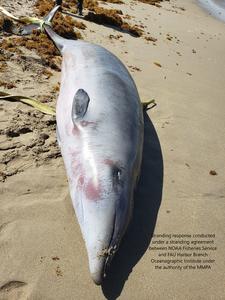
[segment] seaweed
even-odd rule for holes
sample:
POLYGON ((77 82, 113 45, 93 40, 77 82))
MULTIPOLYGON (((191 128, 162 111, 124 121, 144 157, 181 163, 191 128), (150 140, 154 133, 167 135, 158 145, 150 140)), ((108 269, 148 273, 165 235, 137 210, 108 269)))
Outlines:
POLYGON ((171 1, 169 0, 137 0, 137 1, 152 5, 158 6, 159 3, 165 1, 171 1))
MULTIPOLYGON (((28 36, 19 37, 15 38, 3 38, 0 43, 1 49, 9 51, 14 53, 21 54, 21 50, 17 46, 22 46, 30 50, 34 50, 41 58, 44 66, 48 66, 55 70, 60 71, 59 62, 60 58, 59 57, 60 55, 53 42, 48 38, 46 34, 36 30, 34 30, 32 34, 28 36)), ((84 29, 87 27, 82 22, 74 21, 70 16, 64 16, 58 12, 55 16, 52 24, 54 31, 63 37, 69 39, 82 39, 82 35, 78 32, 74 31, 74 28, 84 29)), ((47 15, 54 5, 54 1, 50 0, 37 0, 35 5, 36 9, 36 14, 40 17, 47 15)), ((9 25, 7 26, 11 26, 12 21, 6 19, 0 18, 0 28, 5 30, 4 26, 9 25)), ((1 69, 6 65, 0 64, 1 69)), ((4 56, 2 61, 5 61, 4 56)))
POLYGON ((131 25, 126 22, 125 23, 120 15, 124 15, 123 14, 121 10, 111 9, 107 9, 100 7, 95 7, 93 12, 89 12, 85 17, 85 19, 94 22, 98 24, 101 24, 108 25, 116 27, 120 29, 120 31, 126 31, 136 37, 140 37, 143 33, 143 30, 136 25, 131 25))
POLYGON ((1 81, 0 79, 0 87, 3 87, 7 89, 11 89, 15 87, 16 87, 14 83, 10 82, 1 81))
MULTIPOLYGON (((82 37, 80 33, 81 32, 76 32, 74 31, 74 27, 76 27, 80 29, 85 29, 86 25, 81 22, 75 21, 69 16, 65 16, 61 14, 63 13, 57 12, 53 20, 52 25, 55 32, 65 38, 72 39, 81 39, 82 37)), ((41 17, 47 15, 54 5, 54 1, 50 0, 37 0, 35 6, 37 11, 37 15, 41 17)), ((64 5, 68 5, 68 8, 70 8, 69 3, 71 2, 68 0, 64 1, 64 5)), ((74 7, 74 2, 73 5, 74 7)))
POLYGON ((124 4, 124 2, 120 0, 102 0, 102 2, 107 2, 117 4, 124 4))

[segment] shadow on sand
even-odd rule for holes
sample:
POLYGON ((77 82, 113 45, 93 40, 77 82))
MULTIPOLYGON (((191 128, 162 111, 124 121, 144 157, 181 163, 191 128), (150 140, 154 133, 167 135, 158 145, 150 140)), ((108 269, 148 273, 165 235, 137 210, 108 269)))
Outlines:
POLYGON ((163 177, 163 161, 161 149, 158 137, 153 125, 146 112, 144 116, 145 127, 144 132, 145 136, 144 141, 143 158, 140 181, 136 193, 135 193, 133 217, 129 227, 117 253, 112 261, 106 277, 102 285, 102 290, 105 296, 109 300, 114 300, 119 297, 126 281, 133 268, 138 262, 144 254, 148 248, 153 234, 162 197, 163 177))

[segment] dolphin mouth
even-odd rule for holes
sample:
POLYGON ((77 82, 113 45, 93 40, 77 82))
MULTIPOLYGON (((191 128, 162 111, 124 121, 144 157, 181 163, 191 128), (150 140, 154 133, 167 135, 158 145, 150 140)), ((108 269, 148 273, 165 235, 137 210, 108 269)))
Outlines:
POLYGON ((103 278, 105 278, 110 267, 111 262, 114 256, 118 249, 118 245, 116 244, 112 245, 109 245, 111 246, 107 249, 107 253, 104 266, 103 278))
POLYGON ((110 263, 118 247, 118 244, 114 242, 118 239, 115 239, 116 235, 116 214, 114 214, 114 218, 112 224, 112 228, 111 235, 109 239, 107 244, 105 244, 105 247, 99 250, 96 256, 95 261, 95 267, 94 267, 90 269, 91 277, 95 284, 97 285, 101 285, 103 281, 106 276, 107 271, 110 265, 110 263))
POLYGON ((103 267, 102 276, 103 280, 107 275, 108 271, 110 267, 111 262, 115 254, 118 250, 122 239, 127 228, 129 223, 129 217, 128 219, 129 213, 125 218, 124 215, 120 215, 119 213, 115 213, 114 221, 113 225, 113 229, 109 245, 105 250, 104 248, 100 254, 102 257, 103 255, 105 259, 103 267), (126 220, 125 222, 123 221, 126 220))
POLYGON ((129 213, 123 213, 127 210, 120 209, 122 208, 117 206, 114 214, 114 218, 112 223, 112 227, 111 236, 108 241, 108 245, 106 244, 104 248, 100 249, 99 250, 97 254, 98 266, 97 268, 92 268, 93 272, 91 272, 91 276, 96 285, 101 285, 106 276, 109 271, 112 260, 116 252, 118 251, 121 240, 124 235, 125 232, 129 223, 129 213))
POLYGON ((116 252, 118 248, 119 247, 115 244, 114 246, 111 245, 107 248, 100 250, 102 251, 98 253, 98 258, 100 262, 101 267, 95 272, 92 272, 91 275, 92 279, 96 285, 101 285, 102 283, 102 282, 106 276, 108 270, 112 259, 116 252))
POLYGON ((108 247, 102 251, 103 256, 104 254, 105 259, 103 271, 103 278, 105 278, 109 269, 111 262, 113 258, 119 247, 120 242, 121 238, 120 237, 117 219, 116 215, 115 214, 114 223, 111 239, 108 247))

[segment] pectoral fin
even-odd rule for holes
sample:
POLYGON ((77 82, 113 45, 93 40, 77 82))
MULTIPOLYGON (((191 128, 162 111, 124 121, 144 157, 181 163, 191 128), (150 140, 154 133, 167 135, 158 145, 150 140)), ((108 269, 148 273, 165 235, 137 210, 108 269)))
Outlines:
POLYGON ((73 100, 72 109, 72 121, 75 122, 80 119, 83 118, 87 111, 90 99, 89 96, 85 90, 81 89, 79 89, 76 93, 73 100))

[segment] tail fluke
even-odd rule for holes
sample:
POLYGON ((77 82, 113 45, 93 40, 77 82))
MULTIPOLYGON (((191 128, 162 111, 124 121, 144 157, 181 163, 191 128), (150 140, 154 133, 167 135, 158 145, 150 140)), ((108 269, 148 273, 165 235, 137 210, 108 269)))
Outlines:
POLYGON ((7 17, 17 22, 25 25, 20 28, 16 29, 14 27, 13 32, 14 33, 20 35, 28 35, 32 33, 34 29, 38 29, 43 30, 44 26, 46 25, 50 26, 52 24, 50 23, 56 13, 60 7, 60 5, 59 5, 57 6, 56 6, 49 12, 47 16, 44 17, 44 19, 40 19, 35 17, 24 16, 18 17, 13 16, 12 14, 2 7, 0 5, 0 12, 7 17))
POLYGON ((48 35, 60 52, 62 52, 63 44, 64 46, 65 39, 61 37, 54 32, 51 27, 51 22, 54 16, 60 7, 60 5, 53 7, 53 9, 42 19, 37 18, 33 17, 24 16, 20 17, 16 17, 0 6, 0 12, 2 13, 9 18, 19 23, 25 24, 25 25, 19 28, 12 27, 12 33, 19 35, 28 35, 30 34, 34 31, 32 30, 36 30, 40 29, 41 31, 45 30, 48 35))
POLYGON ((48 15, 45 16, 44 19, 43 19, 46 24, 49 22, 49 24, 52 20, 54 16, 60 7, 60 5, 58 5, 54 7, 53 8, 48 14, 48 15))
POLYGON ((21 35, 28 35, 32 33, 34 29, 36 30, 40 29, 42 32, 44 28, 46 25, 51 26, 51 22, 59 8, 60 8, 60 5, 57 5, 59 6, 55 6, 43 19, 41 19, 30 17, 21 17, 21 18, 26 20, 26 22, 28 25, 23 26, 22 30, 21 31, 21 35))

